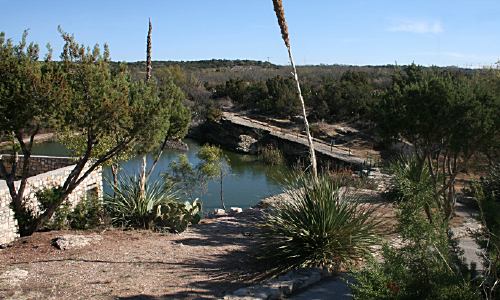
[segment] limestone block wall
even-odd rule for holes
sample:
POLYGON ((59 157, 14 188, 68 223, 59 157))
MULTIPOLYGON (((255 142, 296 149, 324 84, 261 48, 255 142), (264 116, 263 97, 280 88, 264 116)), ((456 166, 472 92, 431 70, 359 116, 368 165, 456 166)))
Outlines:
MULTIPOLYGON (((69 157, 42 156, 41 156, 31 156, 30 161, 29 176, 33 176, 61 168, 71 165, 75 164, 75 158, 69 157)), ((7 171, 10 172, 12 164, 12 155, 4 154, 0 156, 0 163, 3 163, 7 171)), ((20 176, 22 172, 23 164, 23 156, 19 154, 18 165, 16 171, 16 175, 20 176)))
MULTIPOLYGON (((53 170, 33 176, 28 179, 24 195, 28 205, 36 211, 39 211, 39 204, 34 194, 40 189, 61 186, 64 182, 74 167, 74 164, 57 169, 53 170)), ((17 222, 14 218, 14 213, 9 206, 11 199, 8 188, 4 180, 0 180, 0 244, 4 244, 12 242, 18 236, 18 229, 17 222)), ((103 192, 102 181, 102 169, 98 168, 91 173, 72 193, 67 199, 72 208, 82 199, 92 194, 101 197, 103 192)), ((19 187, 20 181, 15 181, 16 187, 19 187)))
POLYGON ((18 235, 18 226, 17 221, 14 217, 14 212, 10 209, 9 204, 11 202, 6 200, 11 198, 4 180, 0 182, 0 244, 8 243, 14 240, 18 235))

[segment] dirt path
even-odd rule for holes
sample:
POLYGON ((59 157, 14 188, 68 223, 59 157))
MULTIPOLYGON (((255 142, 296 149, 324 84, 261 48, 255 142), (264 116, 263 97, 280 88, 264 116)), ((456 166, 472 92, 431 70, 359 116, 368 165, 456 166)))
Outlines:
MULTIPOLYGON (((217 220, 206 220, 204 224, 194 226, 180 235, 154 233, 146 231, 130 231, 112 230, 102 233, 102 240, 96 244, 79 249, 59 250, 50 245, 52 238, 66 232, 55 232, 37 233, 32 236, 18 241, 11 247, 0 251, 0 299, 7 299, 179 299, 212 299, 222 297, 225 293, 239 288, 246 284, 242 277, 251 268, 247 262, 251 258, 253 246, 251 236, 254 231, 252 224, 258 216, 255 212, 247 211, 237 217, 224 217, 217 220)), ((76 232, 76 234, 88 234, 88 232, 76 232)))

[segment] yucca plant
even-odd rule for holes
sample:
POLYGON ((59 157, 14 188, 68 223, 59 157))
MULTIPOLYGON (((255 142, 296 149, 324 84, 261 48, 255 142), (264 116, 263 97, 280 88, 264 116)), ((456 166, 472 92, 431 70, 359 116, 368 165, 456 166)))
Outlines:
POLYGON ((126 175, 121 175, 118 179, 118 184, 113 194, 109 194, 105 195, 104 203, 114 225, 126 227, 141 228, 147 229, 152 227, 156 214, 157 207, 161 205, 166 205, 171 202, 176 200, 171 188, 159 180, 147 182, 143 195, 141 188, 141 179, 136 176, 126 175))
POLYGON ((390 170, 393 175, 392 186, 386 195, 389 199, 398 202, 404 201, 409 202, 409 199, 413 199, 412 203, 414 204, 418 202, 422 206, 427 218, 429 222, 432 222, 434 218, 433 213, 433 208, 440 210, 444 209, 440 205, 439 197, 435 192, 431 175, 428 166, 420 161, 416 156, 400 156, 398 159, 391 163, 390 170))
POLYGON ((264 213, 264 220, 261 233, 262 252, 259 258, 265 262, 267 275, 277 275, 295 269, 306 267, 319 267, 334 272, 370 254, 370 246, 376 244, 378 240, 376 232, 379 224, 374 217, 374 209, 362 204, 357 198, 345 193, 345 189, 341 190, 339 184, 326 176, 321 176, 316 180, 311 176, 302 175, 288 181, 286 191, 290 199, 272 205, 270 209, 264 213))

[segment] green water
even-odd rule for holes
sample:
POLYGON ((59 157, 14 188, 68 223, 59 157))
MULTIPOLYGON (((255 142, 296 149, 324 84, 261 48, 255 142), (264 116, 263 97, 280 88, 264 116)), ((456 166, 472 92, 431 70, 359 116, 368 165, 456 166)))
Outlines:
MULTIPOLYGON (((257 204, 262 198, 280 193, 282 189, 280 181, 286 173, 291 171, 287 168, 282 166, 275 166, 267 165, 258 160, 256 156, 248 155, 243 155, 228 151, 224 151, 229 158, 230 173, 224 179, 223 185, 224 199, 227 208, 234 206, 245 208, 257 204)), ((190 146, 187 152, 172 150, 165 151, 151 177, 151 180, 160 179, 162 174, 168 172, 169 168, 169 163, 177 158, 180 153, 186 153, 191 164, 196 165, 199 161, 196 155, 200 145, 194 141, 188 139, 184 141, 190 146)), ((208 190, 201 198, 205 211, 220 207, 220 184, 217 180, 208 183, 208 190)), ((51 143, 43 143, 35 145, 33 154, 42 155, 67 156, 71 153, 61 145, 57 143, 51 143)), ((131 175, 138 175, 141 162, 140 157, 121 163, 122 172, 126 172, 131 175)), ((111 173, 109 168, 104 168, 104 187, 106 193, 110 191, 107 179, 111 178, 111 173)), ((153 158, 152 156, 148 156, 149 165, 151 165, 153 158)))

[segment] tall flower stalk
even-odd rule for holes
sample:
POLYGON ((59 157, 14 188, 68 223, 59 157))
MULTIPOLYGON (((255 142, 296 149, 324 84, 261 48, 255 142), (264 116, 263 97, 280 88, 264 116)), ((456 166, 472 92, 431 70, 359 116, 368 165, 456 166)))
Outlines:
POLYGON ((151 19, 149 19, 149 24, 147 38, 147 47, 146 70, 146 81, 149 81, 152 75, 152 71, 151 52, 151 46, 152 46, 151 42, 152 26, 151 19))
POLYGON ((305 103, 302 94, 300 84, 297 72, 291 49, 289 36, 287 22, 286 22, 284 10, 282 0, 273 0, 274 10, 276 14, 281 31, 282 38, 288 51, 289 58, 293 69, 294 80, 295 80, 299 98, 301 103, 304 122, 307 137, 309 146, 310 157, 312 172, 315 179, 317 180, 317 164, 314 147, 313 141, 312 137, 310 133, 310 129, 305 107, 305 103))
MULTIPOLYGON (((148 34, 147 34, 146 65, 146 77, 145 79, 147 83, 151 78, 152 74, 152 70, 151 51, 152 45, 151 41, 152 27, 151 19, 149 19, 148 34)), ((140 196, 144 198, 145 197, 145 193, 147 176, 146 172, 147 164, 147 156, 145 153, 142 158, 141 170, 140 175, 140 196)))

